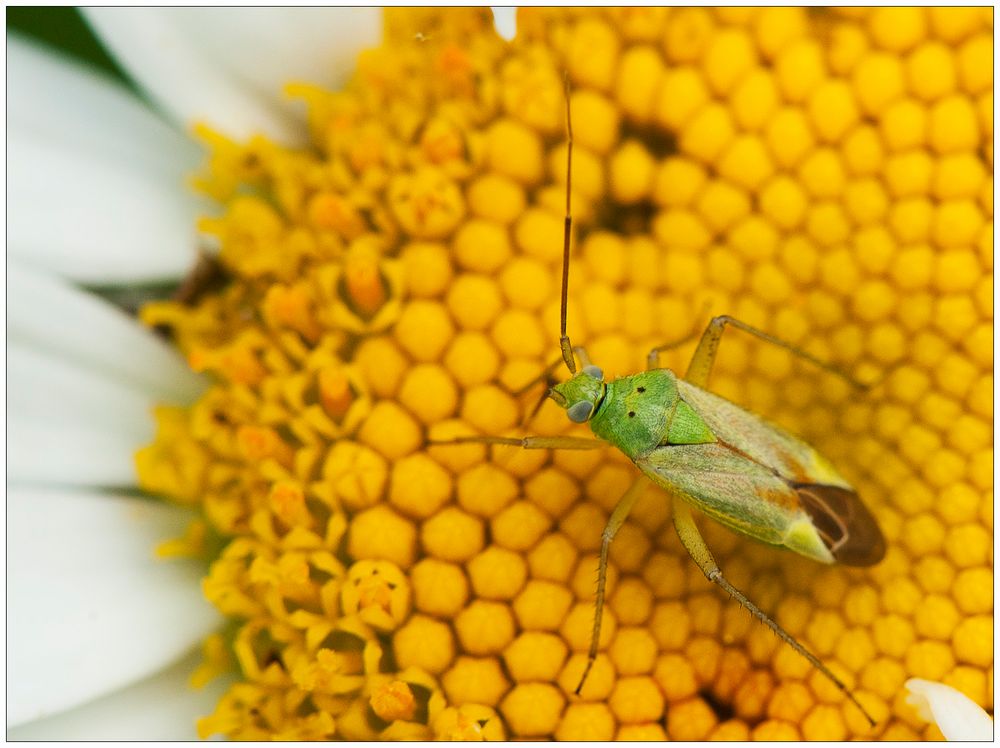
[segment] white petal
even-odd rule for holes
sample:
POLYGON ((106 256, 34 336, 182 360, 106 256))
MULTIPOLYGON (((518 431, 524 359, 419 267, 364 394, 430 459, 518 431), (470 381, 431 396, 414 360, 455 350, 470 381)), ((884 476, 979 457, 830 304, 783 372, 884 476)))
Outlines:
POLYGON ((955 688, 944 684, 911 677, 905 684, 910 693, 906 696, 906 702, 915 707, 922 718, 937 725, 946 739, 950 741, 993 741, 994 725, 988 714, 978 705, 955 688))
POLYGON ((143 171, 18 132, 9 132, 7 147, 7 182, 8 252, 30 266, 84 282, 109 283, 176 278, 185 274, 194 263, 196 252, 195 219, 203 204, 179 181, 173 183, 143 171))
POLYGON ((198 166, 201 159, 200 149, 181 132, 153 113, 151 108, 125 87, 95 70, 73 62, 53 51, 13 34, 9 34, 7 50, 7 96, 8 130, 30 135, 68 150, 79 151, 108 162, 162 175, 166 181, 177 183, 198 166))
POLYGON ((57 423, 8 415, 7 434, 12 437, 7 444, 7 484, 87 486, 98 487, 130 487, 136 485, 137 479, 133 456, 136 449, 141 446, 124 434, 97 424, 85 423, 57 423))
MULTIPOLYGON (((124 383, 9 341, 7 355, 8 417, 49 424, 53 427, 94 425, 119 434, 138 446, 149 441, 153 434, 152 404, 146 394, 124 383)), ((17 438, 17 434, 9 433, 10 437, 17 438)))
POLYGON ((18 488, 9 488, 7 502, 8 662, 7 725, 14 726, 69 709, 155 673, 188 651, 220 622, 218 616, 202 597, 199 584, 200 570, 197 565, 156 559, 152 550, 160 540, 181 533, 189 513, 159 502, 90 493, 18 488))
POLYGON ((193 741, 198 739, 195 727, 195 718, 210 714, 227 687, 228 681, 221 677, 199 691, 189 687, 188 678, 200 661, 200 654, 194 653, 151 677, 81 706, 58 715, 19 726, 6 732, 8 741, 123 741, 193 741))
POLYGON ((376 7, 269 7, 217 8, 177 7, 164 11, 194 42, 200 51, 213 60, 234 79, 247 86, 264 98, 274 100, 284 106, 294 104, 282 95, 284 85, 291 81, 307 81, 335 88, 342 86, 354 69, 358 52, 378 44, 381 37, 381 10, 376 7))
POLYGON ((282 142, 293 143, 303 140, 305 130, 276 106, 242 86, 199 48, 164 8, 105 7, 84 9, 86 18, 105 46, 154 102, 184 127, 203 120, 233 136, 242 138, 261 131, 282 142))
POLYGON ((184 404, 192 401, 203 389, 202 379, 192 372, 180 356, 163 341, 124 312, 99 298, 58 280, 20 267, 9 261, 7 269, 7 340, 77 364, 131 384, 149 395, 151 400, 184 404))
POLYGON ((516 33, 516 17, 517 7, 504 6, 504 7, 491 7, 494 18, 494 25, 497 32, 501 37, 509 41, 515 37, 516 33))

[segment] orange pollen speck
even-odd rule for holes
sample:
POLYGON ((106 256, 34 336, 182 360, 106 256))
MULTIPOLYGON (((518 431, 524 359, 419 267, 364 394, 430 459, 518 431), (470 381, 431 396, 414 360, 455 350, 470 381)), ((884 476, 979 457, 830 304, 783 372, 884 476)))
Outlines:
POLYGON ((407 683, 396 680, 376 689, 370 698, 370 703, 373 710, 380 718, 388 722, 399 720, 412 720, 416 710, 416 702, 411 689, 407 683))
POLYGON ((456 719, 455 729, 447 735, 447 740, 460 741, 479 741, 483 740, 481 723, 465 714, 459 713, 456 719))
POLYGON ((310 516, 306 507, 304 494, 297 485, 286 483, 282 483, 274 486, 270 494, 270 503, 276 515, 289 524, 297 524, 308 520, 310 516))
POLYGON ((276 285, 269 290, 264 303, 266 313, 272 318, 297 330, 309 339, 316 339, 322 333, 312 313, 310 300, 304 289, 300 286, 293 286, 289 287, 276 285))
POLYGON ((354 399, 354 395, 347 377, 342 370, 335 368, 325 368, 319 371, 318 378, 319 396, 324 409, 332 418, 343 418, 354 399))
POLYGON ((384 580, 376 578, 369 578, 360 583, 359 590, 359 606, 363 609, 377 606, 389 613, 391 604, 391 591, 388 585, 384 580))
POLYGON ((427 155, 429 159, 437 163, 441 163, 461 156, 463 148, 461 139, 455 131, 442 124, 429 127, 422 137, 421 142, 422 149, 427 155))
POLYGON ((374 314, 386 300, 387 291, 376 260, 368 257, 357 257, 348 259, 345 271, 348 294, 359 311, 365 314, 374 314))
POLYGON ((237 432, 237 441, 245 457, 252 461, 258 461, 267 458, 274 458, 283 464, 289 461, 291 457, 291 450, 277 435, 271 428, 252 426, 241 426, 237 432))
POLYGON ((256 385, 265 377, 266 371, 252 350, 245 348, 234 348, 223 352, 216 357, 210 357, 206 353, 202 370, 209 368, 216 369, 232 382, 239 384, 256 385))

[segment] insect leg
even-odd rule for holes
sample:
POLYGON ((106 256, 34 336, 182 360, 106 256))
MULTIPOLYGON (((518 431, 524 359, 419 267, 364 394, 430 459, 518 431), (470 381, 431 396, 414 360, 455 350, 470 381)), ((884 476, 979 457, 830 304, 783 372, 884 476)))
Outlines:
POLYGON ((729 324, 772 344, 778 346, 843 379, 856 388, 866 390, 869 386, 855 379, 828 362, 823 361, 791 344, 727 315, 713 317, 703 334, 697 348, 693 355, 684 378, 699 387, 706 387, 725 326, 729 324))
POLYGON ((563 436, 547 437, 539 436, 517 437, 477 436, 462 436, 449 439, 435 440, 428 440, 428 444, 437 445, 474 443, 504 445, 519 447, 526 449, 564 449, 583 450, 594 449, 608 446, 605 441, 580 437, 563 436))
POLYGON ((689 506, 682 500, 675 498, 673 502, 674 524, 683 545, 710 581, 718 585, 807 660, 842 691, 851 702, 855 704, 873 726, 876 723, 843 682, 835 675, 816 657, 724 578, 715 560, 696 526, 689 506))
POLYGON ((635 502, 640 496, 645 485, 644 479, 640 477, 636 479, 616 505, 603 532, 598 574, 595 611, 592 634, 587 663, 583 673, 574 693, 579 695, 593 664, 596 659, 600 633, 605 593, 609 547, 615 535, 627 518, 635 502))

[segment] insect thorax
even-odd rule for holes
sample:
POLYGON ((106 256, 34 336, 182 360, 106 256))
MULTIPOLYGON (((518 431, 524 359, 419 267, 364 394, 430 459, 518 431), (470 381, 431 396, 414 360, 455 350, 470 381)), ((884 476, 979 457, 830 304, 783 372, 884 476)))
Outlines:
POLYGON ((657 369, 613 380, 607 384, 607 391, 597 411, 589 421, 594 434, 612 444, 633 459, 666 442, 670 423, 679 400, 675 374, 665 369, 657 369))

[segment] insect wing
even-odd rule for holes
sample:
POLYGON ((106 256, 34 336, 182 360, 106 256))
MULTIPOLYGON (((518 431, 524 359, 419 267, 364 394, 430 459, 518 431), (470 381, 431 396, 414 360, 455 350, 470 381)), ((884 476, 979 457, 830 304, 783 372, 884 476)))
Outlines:
POLYGON ((795 489, 774 473, 718 444, 662 446, 635 461, 637 466, 655 483, 688 501, 713 518, 732 529, 766 543, 783 546, 821 562, 831 563, 835 560, 808 515, 802 507, 795 489))
POLYGON ((759 464, 770 468, 784 478, 798 484, 815 484, 837 486, 848 490, 852 488, 830 463, 811 446, 781 429, 721 397, 679 379, 677 385, 681 398, 691 406, 705 422, 718 439, 759 464))

